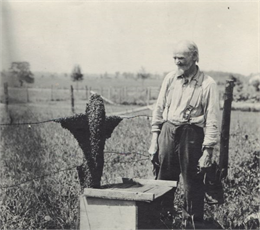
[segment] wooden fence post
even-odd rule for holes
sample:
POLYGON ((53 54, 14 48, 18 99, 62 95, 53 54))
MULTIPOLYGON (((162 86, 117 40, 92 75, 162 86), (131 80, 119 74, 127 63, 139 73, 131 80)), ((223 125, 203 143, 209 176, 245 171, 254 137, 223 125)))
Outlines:
POLYGON ((74 94, 73 87, 71 84, 71 105, 72 113, 75 113, 74 106, 74 94))
POLYGON ((123 103, 124 99, 124 87, 122 87, 121 90, 121 102, 119 103, 123 103))
POLYGON ((120 103, 122 104, 123 103, 123 99, 125 98, 123 98, 124 92, 124 88, 120 88, 120 103))
POLYGON ((92 91, 91 87, 89 87, 88 94, 88 100, 90 100, 91 94, 91 89, 92 91))
POLYGON ((150 101, 150 89, 149 86, 146 90, 147 101, 147 105, 149 105, 150 101))
MULTIPOLYGON (((123 103, 122 102, 122 90, 123 89, 119 88, 119 97, 118 95, 119 100, 119 104, 123 103)), ((117 91, 118 91, 118 90, 117 89, 117 91)))
POLYGON ((86 100, 89 100, 89 97, 88 86, 85 86, 86 96, 86 100))
POLYGON ((233 92, 234 82, 231 78, 226 81, 226 86, 224 96, 224 103, 223 107, 222 124, 221 128, 220 147, 220 155, 219 160, 220 174, 220 178, 224 178, 227 176, 228 170, 228 159, 229 143, 230 123, 231 111, 231 107, 233 96, 233 92))
POLYGON ((222 106, 222 95, 220 91, 219 93, 219 106, 220 110, 222 106))
POLYGON ((128 98, 127 97, 127 87, 125 85, 124 90, 124 101, 126 102, 128 98))
POLYGON ((26 88, 26 92, 27 100, 27 104, 30 100, 29 99, 29 91, 27 86, 26 88))
POLYGON ((6 81, 4 84, 4 88, 5 102, 5 108, 7 112, 8 110, 9 99, 8 94, 8 84, 6 81))
POLYGON ((51 85, 51 101, 53 101, 54 100, 53 95, 53 85, 51 85))
POLYGON ((109 87, 108 90, 108 99, 111 100, 111 87, 109 87))

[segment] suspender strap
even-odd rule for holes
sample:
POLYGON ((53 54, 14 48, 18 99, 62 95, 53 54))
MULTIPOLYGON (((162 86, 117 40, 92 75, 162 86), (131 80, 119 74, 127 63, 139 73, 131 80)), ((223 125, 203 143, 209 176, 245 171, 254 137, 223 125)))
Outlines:
POLYGON ((187 106, 184 111, 183 118, 187 120, 188 121, 192 120, 191 119, 191 113, 195 106, 197 101, 200 94, 200 90, 195 90, 198 89, 199 86, 200 88, 204 79, 204 75, 202 72, 202 76, 199 78, 201 79, 195 80, 196 82, 194 86, 194 88, 189 102, 187 106))

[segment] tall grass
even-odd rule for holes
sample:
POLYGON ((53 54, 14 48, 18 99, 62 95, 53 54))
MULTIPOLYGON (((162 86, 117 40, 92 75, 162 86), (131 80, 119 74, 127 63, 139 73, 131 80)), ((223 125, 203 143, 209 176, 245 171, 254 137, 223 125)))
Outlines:
MULTIPOLYGON (((13 187, 1 189, 0 201, 1 205, 0 209, 1 229, 72 229, 77 227, 78 219, 78 197, 81 191, 75 166, 82 164, 83 154, 76 141, 69 132, 56 123, 51 122, 39 125, 11 126, 1 126, 1 155, 0 159, 1 175, 1 186, 10 186, 28 180, 32 181, 13 187), (71 167, 73 169, 57 172, 57 171, 71 167), (36 176, 41 178, 33 180, 36 176)), ((233 111, 231 127, 229 172, 228 179, 224 180, 225 202, 222 206, 206 206, 206 217, 213 217, 227 229, 256 227, 260 223, 255 222, 244 223, 245 218, 250 214, 258 212, 259 202, 259 153, 254 152, 259 149, 259 135, 258 114, 233 111)), ((103 184, 113 183, 117 177, 129 177, 152 178, 152 166, 147 156, 147 152, 150 142, 150 121, 143 117, 127 120, 123 120, 114 131, 111 138, 107 140, 105 148, 105 162, 102 180, 103 184), (129 152, 134 152, 134 154, 123 154, 129 152)), ((8 123, 12 117, 13 122, 20 122, 43 120, 63 116, 58 110, 54 110, 28 107, 23 108, 11 107, 7 116, 1 119, 8 123)), ((181 186, 177 192, 175 203, 177 209, 181 209, 182 199, 181 186)))
MULTIPOLYGON (((11 126, 1 127, 1 171, 2 175, 1 186, 9 186, 26 181, 31 181, 20 185, 1 190, 1 229, 26 229, 47 228, 51 229, 56 228, 75 228, 78 207, 77 203, 79 192, 79 188, 76 171, 75 169, 54 174, 58 170, 77 163, 81 157, 77 157, 78 152, 76 143, 71 140, 70 136, 61 129, 57 132, 58 127, 54 124, 46 124, 43 126, 38 125, 28 126, 11 126), (41 175, 50 174, 48 177, 40 177, 41 175), (41 178, 33 180, 36 176, 41 178)), ((11 110, 9 113, 14 122, 33 120, 37 119, 32 111, 24 110, 23 113, 11 110)))

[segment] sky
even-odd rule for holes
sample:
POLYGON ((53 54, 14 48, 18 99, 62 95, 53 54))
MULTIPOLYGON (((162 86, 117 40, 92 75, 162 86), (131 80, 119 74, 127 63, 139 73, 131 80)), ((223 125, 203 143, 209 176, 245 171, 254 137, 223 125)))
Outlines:
POLYGON ((172 56, 174 44, 180 40, 192 40, 198 45, 200 57, 199 67, 204 70, 226 71, 248 75, 252 73, 260 72, 259 47, 259 1, 244 1, 240 2, 228 1, 159 1, 62 1, 4 1, 2 5, 2 19, 1 23, 2 35, 2 69, 9 69, 11 61, 29 61, 32 71, 65 72, 71 72, 76 64, 80 65, 84 73, 90 73, 138 72, 143 66, 147 72, 163 74, 161 73, 174 70, 174 62, 172 56))

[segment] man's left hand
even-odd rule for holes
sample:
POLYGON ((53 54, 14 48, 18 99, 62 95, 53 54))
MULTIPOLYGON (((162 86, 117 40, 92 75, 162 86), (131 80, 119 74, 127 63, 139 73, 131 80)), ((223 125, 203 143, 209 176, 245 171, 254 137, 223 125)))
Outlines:
POLYGON ((198 163, 199 170, 201 170, 201 169, 210 167, 212 164, 212 158, 213 152, 213 148, 206 148, 203 150, 203 154, 199 160, 198 163))

